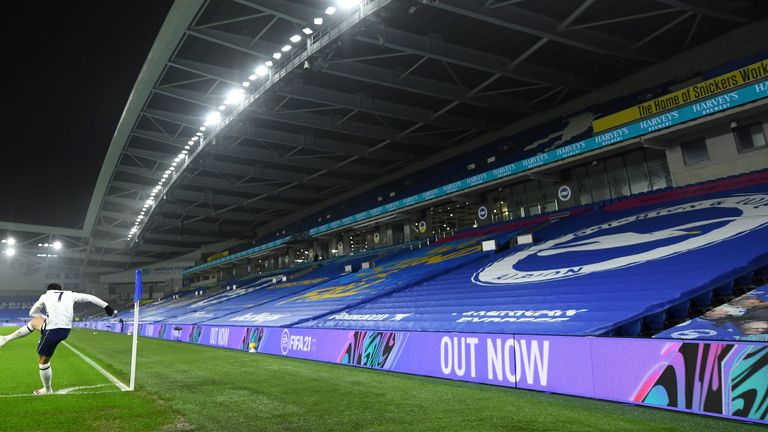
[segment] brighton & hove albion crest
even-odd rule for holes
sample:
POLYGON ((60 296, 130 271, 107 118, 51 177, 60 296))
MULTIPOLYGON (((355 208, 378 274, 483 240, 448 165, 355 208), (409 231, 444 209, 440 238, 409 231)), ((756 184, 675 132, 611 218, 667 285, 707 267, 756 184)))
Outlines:
POLYGON ((593 273, 623 268, 670 257, 689 251, 708 247, 741 236, 768 224, 768 194, 747 194, 694 202, 658 209, 593 226, 538 244, 511 254, 485 267, 473 275, 473 282, 484 285, 511 284, 550 281, 581 276, 593 273))

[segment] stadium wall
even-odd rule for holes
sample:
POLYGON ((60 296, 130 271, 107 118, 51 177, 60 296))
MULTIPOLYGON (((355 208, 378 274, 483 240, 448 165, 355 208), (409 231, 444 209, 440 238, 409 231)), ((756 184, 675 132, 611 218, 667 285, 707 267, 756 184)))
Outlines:
MULTIPOLYGON (((141 324, 139 330, 141 336, 404 373, 478 383, 579 396, 768 424, 768 344, 756 342, 707 342, 674 340, 466 333, 372 331, 158 324, 141 324)), ((117 332, 132 333, 133 326, 105 322, 75 323, 81 327, 117 332)))
POLYGON ((768 135, 768 114, 764 114, 743 118, 737 122, 719 124, 703 130, 698 130, 692 134, 675 138, 676 143, 667 150, 667 158, 670 171, 675 186, 682 186, 708 180, 761 169, 768 167, 768 146, 758 147, 748 150, 740 150, 735 135, 735 127, 759 124, 762 130, 763 143, 768 135), (704 141, 708 155, 708 160, 690 164, 685 161, 681 145, 698 139, 704 141))

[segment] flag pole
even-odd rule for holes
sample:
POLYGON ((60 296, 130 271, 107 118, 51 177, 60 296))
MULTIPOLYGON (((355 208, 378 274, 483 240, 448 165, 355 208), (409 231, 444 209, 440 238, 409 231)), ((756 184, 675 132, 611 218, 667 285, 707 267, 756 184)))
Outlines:
POLYGON ((134 305, 134 319, 133 334, 131 366, 129 391, 135 391, 136 362, 137 360, 137 348, 139 328, 139 312, 140 302, 142 295, 142 286, 141 269, 136 270, 134 305))

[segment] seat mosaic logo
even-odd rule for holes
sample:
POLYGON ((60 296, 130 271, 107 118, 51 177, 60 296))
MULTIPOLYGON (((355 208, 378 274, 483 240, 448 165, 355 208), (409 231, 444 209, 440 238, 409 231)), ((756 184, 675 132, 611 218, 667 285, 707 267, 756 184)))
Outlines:
POLYGON ((706 248, 721 242, 731 240, 768 225, 768 194, 749 194, 700 201, 658 209, 593 226, 538 244, 511 254, 485 267, 473 275, 472 282, 483 285, 502 285, 559 280, 628 267, 674 256, 689 251, 706 248))

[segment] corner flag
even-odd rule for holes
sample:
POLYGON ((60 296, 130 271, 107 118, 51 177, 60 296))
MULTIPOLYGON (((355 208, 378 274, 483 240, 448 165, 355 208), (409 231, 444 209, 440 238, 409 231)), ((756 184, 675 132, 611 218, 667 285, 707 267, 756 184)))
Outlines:
POLYGON ((133 335, 131 366, 131 371, 129 389, 132 392, 135 388, 136 367, 138 334, 140 330, 139 319, 139 313, 140 301, 142 297, 142 286, 141 269, 137 269, 136 272, 135 283, 134 306, 134 322, 132 331, 133 335))
POLYGON ((141 269, 137 269, 136 271, 135 284, 135 289, 134 302, 140 302, 140 301, 142 297, 142 286, 141 269))

